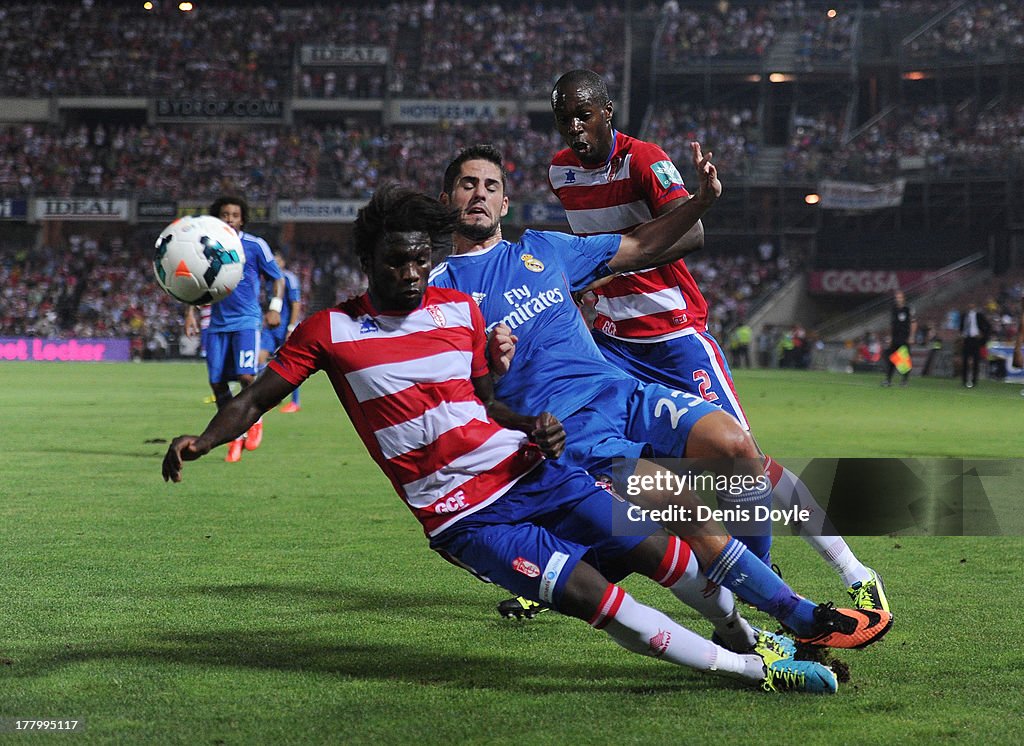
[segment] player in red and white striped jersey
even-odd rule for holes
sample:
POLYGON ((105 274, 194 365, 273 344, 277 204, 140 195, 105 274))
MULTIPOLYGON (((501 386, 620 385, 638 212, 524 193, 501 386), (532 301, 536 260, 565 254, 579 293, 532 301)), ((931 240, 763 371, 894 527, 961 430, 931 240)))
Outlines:
MULTIPOLYGON (((556 127, 568 147, 554 155, 549 171, 550 186, 563 205, 572 230, 578 234, 621 233, 680 206, 690 199, 681 176, 667 154, 659 146, 633 138, 613 128, 613 105, 603 78, 591 70, 573 70, 563 75, 554 85, 551 101, 556 127)), ((663 384, 697 395, 731 413, 745 429, 750 430, 720 345, 707 330, 707 303, 682 258, 668 265, 620 275, 598 288, 594 338, 605 357, 643 381, 663 384)), ((889 610, 881 578, 858 560, 844 540, 829 529, 826 515, 798 476, 766 457, 765 470, 773 484, 771 498, 789 508, 795 505, 811 510, 814 527, 804 526, 804 537, 844 580, 857 607, 889 610)), ((770 565, 771 532, 738 536, 761 559, 770 565)), ((691 251, 704 247, 703 226, 699 223, 676 244, 691 251)), ((719 496, 723 507, 754 507, 729 504, 729 496, 719 496)))
MULTIPOLYGON (((690 196, 677 169, 661 148, 612 129, 609 122, 607 143, 592 144, 581 137, 570 141, 575 145, 556 153, 549 168, 549 183, 565 209, 572 232, 577 235, 624 232, 674 208, 690 196)), ((706 330, 707 303, 682 258, 669 264, 614 276, 594 291, 598 297, 594 327, 610 337, 656 342, 706 330)), ((703 245, 703 228, 700 222, 677 242, 694 250, 703 245)))
POLYGON ((525 434, 500 427, 488 414, 470 379, 487 375, 484 322, 474 301, 460 292, 429 287, 418 306, 405 315, 379 314, 370 295, 364 294, 318 314, 293 331, 294 343, 284 348, 268 366, 288 381, 296 384, 320 368, 325 371, 370 453, 431 537, 464 516, 491 503, 541 460, 538 448, 529 446, 525 434))
MULTIPOLYGON (((582 469, 542 458, 559 456, 566 440, 561 424, 551 414, 518 415, 494 400, 485 352, 484 322, 472 298, 458 291, 426 286, 433 252, 450 239, 458 216, 438 201, 414 192, 383 188, 361 212, 354 228, 355 245, 370 283, 365 295, 318 313, 298 326, 257 381, 221 408, 201 435, 174 438, 163 461, 164 480, 180 482, 183 462, 198 458, 242 431, 314 372, 324 369, 367 448, 423 526, 432 547, 465 568, 601 629, 628 650, 765 687, 831 693, 838 687, 835 673, 820 664, 792 659, 792 640, 759 632, 755 652, 736 653, 705 640, 653 608, 638 603, 614 581, 631 572, 643 573, 677 594, 679 584, 692 584, 699 572, 689 546, 648 520, 629 517, 627 505, 600 486, 582 469), (623 571, 609 579, 597 567, 619 567, 623 571)), ((792 593, 793 604, 807 603, 792 593)))

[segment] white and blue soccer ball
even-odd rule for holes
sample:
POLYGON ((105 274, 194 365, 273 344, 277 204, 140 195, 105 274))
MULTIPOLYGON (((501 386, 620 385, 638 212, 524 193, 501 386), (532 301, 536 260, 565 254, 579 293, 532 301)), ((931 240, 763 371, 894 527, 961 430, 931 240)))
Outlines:
POLYGON ((188 304, 203 305, 217 302, 228 296, 242 279, 245 260, 245 256, 239 235, 227 224, 212 215, 182 217, 166 227, 156 240, 153 264, 156 278, 160 286, 175 299, 188 304))

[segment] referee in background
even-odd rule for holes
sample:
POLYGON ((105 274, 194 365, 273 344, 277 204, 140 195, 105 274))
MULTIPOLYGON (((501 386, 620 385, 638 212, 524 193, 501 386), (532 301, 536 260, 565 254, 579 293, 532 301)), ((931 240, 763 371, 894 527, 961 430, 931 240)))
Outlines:
MULTIPOLYGON (((891 359, 892 354, 905 345, 909 347, 910 341, 916 330, 916 323, 912 309, 906 304, 904 292, 898 289, 894 295, 894 302, 891 312, 890 345, 885 355, 885 359, 887 364, 886 377, 882 383, 883 387, 891 386, 893 375, 896 370, 896 366, 891 359)), ((909 371, 902 373, 901 386, 907 386, 909 375, 909 371)))

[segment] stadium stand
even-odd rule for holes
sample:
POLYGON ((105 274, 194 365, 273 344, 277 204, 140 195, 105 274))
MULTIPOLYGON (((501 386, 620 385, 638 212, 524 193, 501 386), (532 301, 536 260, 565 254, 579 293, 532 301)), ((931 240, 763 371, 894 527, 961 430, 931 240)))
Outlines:
POLYGON ((761 59, 774 39, 776 21, 793 17, 794 3, 790 2, 754 6, 722 4, 723 10, 717 7, 710 7, 697 10, 689 7, 681 7, 678 2, 667 2, 663 10, 664 18, 659 43, 664 61, 670 64, 683 64, 696 59, 761 59))
POLYGON ((550 155, 561 146, 554 129, 539 130, 531 128, 526 117, 514 117, 500 123, 445 126, 441 128, 397 127, 334 128, 323 134, 324 151, 329 157, 331 193, 320 196, 368 198, 379 181, 396 181, 432 193, 440 192, 442 173, 453 153, 474 142, 490 142, 500 148, 506 157, 510 193, 518 199, 525 196, 556 202, 547 185, 547 168, 550 155))
POLYGON ((0 278, 3 282, 2 334, 10 336, 128 336, 141 341, 140 356, 175 355, 181 309, 158 293, 148 274, 148 245, 170 216, 194 212, 223 192, 242 192, 257 209, 252 227, 289 252, 289 267, 299 267, 312 308, 330 305, 363 282, 347 249, 348 223, 356 206, 387 180, 437 193, 442 167, 461 146, 492 141, 505 152, 513 202, 510 233, 527 223, 565 228, 545 180, 549 156, 561 146, 551 124, 547 97, 554 78, 574 66, 597 68, 610 82, 618 127, 661 144, 687 174, 686 142, 695 138, 714 151, 728 189, 707 219, 708 249, 691 260, 712 305, 714 330, 722 336, 737 319, 754 317, 779 329, 806 326, 855 307, 865 294, 804 297, 797 318, 771 321, 772 302, 803 272, 811 283, 822 272, 931 271, 980 250, 988 277, 1018 265, 1024 255, 1024 103, 1021 98, 1024 10, 1012 3, 976 0, 952 4, 919 0, 830 4, 812 1, 659 3, 553 2, 512 7, 431 0, 368 4, 204 2, 191 14, 165 3, 146 13, 137 2, 5 3, 0 12, 0 215, 15 232, 0 242, 0 278), (899 197, 885 207, 862 209, 850 195, 899 183, 899 197), (840 204, 819 207, 804 200, 826 179, 840 182, 840 204), (773 259, 761 260, 755 248, 767 236, 778 250, 773 259), (74 211, 92 206, 112 212, 102 223, 74 211))

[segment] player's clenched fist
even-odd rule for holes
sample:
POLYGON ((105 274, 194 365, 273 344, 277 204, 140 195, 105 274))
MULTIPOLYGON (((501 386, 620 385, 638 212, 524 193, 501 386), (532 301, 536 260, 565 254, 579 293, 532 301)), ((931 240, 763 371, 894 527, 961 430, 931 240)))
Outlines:
POLYGON ((492 331, 488 339, 488 354, 491 370, 496 376, 504 376, 508 371, 515 352, 515 346, 518 340, 517 336, 513 334, 510 327, 503 323, 498 323, 492 331))
POLYGON ((558 458, 564 450, 566 436, 562 424, 555 416, 548 412, 543 412, 536 419, 535 429, 530 433, 531 440, 539 446, 546 458, 558 458))

